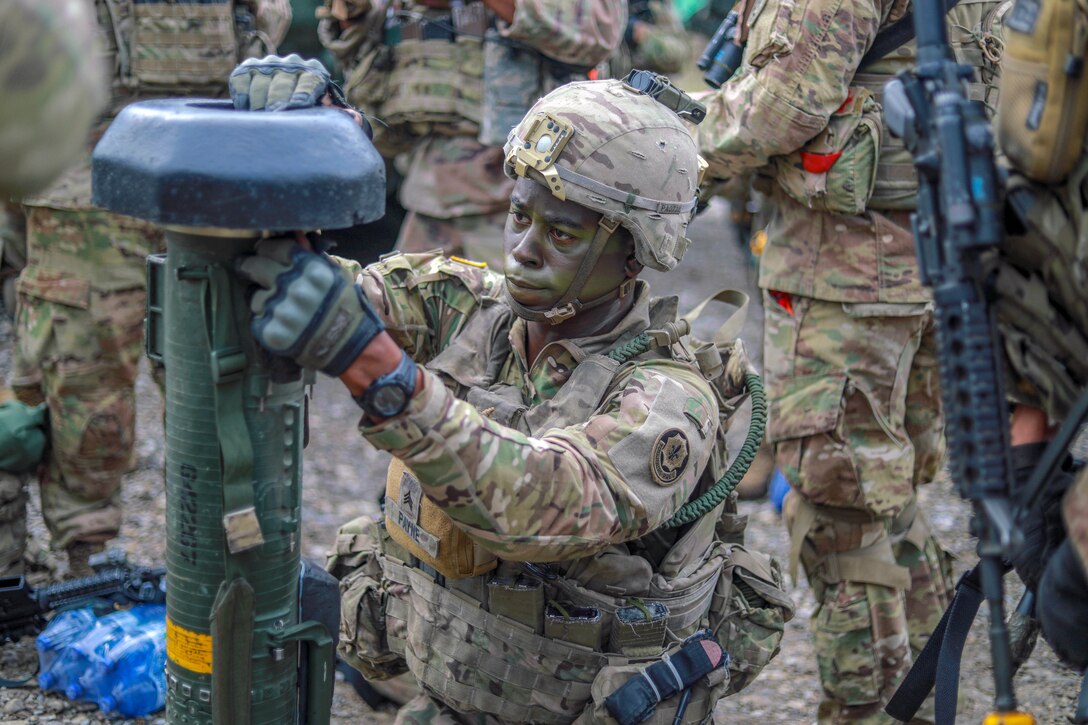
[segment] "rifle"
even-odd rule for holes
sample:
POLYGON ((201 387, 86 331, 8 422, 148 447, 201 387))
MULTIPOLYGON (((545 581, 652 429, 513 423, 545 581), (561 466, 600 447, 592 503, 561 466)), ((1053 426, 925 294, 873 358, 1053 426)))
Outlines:
POLYGON ((165 603, 165 568, 154 568, 130 565, 124 552, 116 549, 109 552, 93 555, 89 562, 96 572, 91 576, 65 581, 35 589, 21 576, 0 578, 0 643, 39 633, 46 623, 46 615, 55 610, 92 604, 109 609, 118 604, 165 603))
MULTIPOLYGON (((912 155, 921 182, 912 223, 922 282, 932 290, 935 305, 940 377, 952 476, 959 494, 973 505, 972 533, 978 537, 979 566, 965 577, 964 588, 976 590, 973 605, 977 610, 979 594, 987 603, 990 615, 990 642, 995 686, 994 709, 985 722, 1035 722, 1029 714, 1018 712, 1012 683, 1013 659, 1003 609, 1003 577, 1009 567, 1004 563, 1023 541, 1014 517, 1007 407, 994 313, 989 300, 990 257, 1003 238, 1002 202, 991 129, 983 106, 968 99, 965 83, 974 69, 955 62, 948 41, 942 0, 914 0, 914 22, 919 58, 915 70, 902 72, 885 87, 885 118, 891 132, 902 139, 912 155)), ((937 688, 937 722, 955 722, 956 660, 951 698, 937 688)), ((887 710, 900 718, 894 697, 887 710)), ((961 603, 956 601, 946 614, 944 623, 961 603)))

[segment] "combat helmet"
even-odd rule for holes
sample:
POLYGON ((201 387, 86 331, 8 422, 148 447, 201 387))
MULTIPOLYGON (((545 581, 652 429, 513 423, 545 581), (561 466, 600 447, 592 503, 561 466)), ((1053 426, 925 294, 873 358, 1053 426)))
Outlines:
POLYGON ((599 228, 572 284, 549 311, 529 310, 507 295, 508 302, 522 318, 556 323, 611 299, 611 294, 585 302, 577 299, 610 236, 622 225, 633 237, 636 259, 645 266, 664 272, 676 267, 690 243, 685 235, 696 206, 700 178, 706 166, 682 117, 698 124, 706 110, 659 76, 643 71, 634 71, 626 79, 568 83, 540 99, 510 134, 504 149, 506 174, 511 178, 528 177, 546 186, 560 200, 570 200, 602 214, 599 228))

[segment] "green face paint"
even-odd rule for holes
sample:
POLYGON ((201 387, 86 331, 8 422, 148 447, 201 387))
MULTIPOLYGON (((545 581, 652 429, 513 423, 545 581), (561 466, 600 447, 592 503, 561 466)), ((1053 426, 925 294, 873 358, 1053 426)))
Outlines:
MULTIPOLYGON (((504 268, 510 293, 519 303, 534 309, 547 309, 559 300, 571 285, 597 231, 600 214, 571 201, 562 201, 555 197, 543 186, 527 178, 517 179, 511 198, 510 213, 506 224, 504 240, 504 268)), ((617 233, 610 238, 579 298, 584 301, 594 299, 616 289, 626 279, 625 263, 632 249, 628 235, 617 233)))

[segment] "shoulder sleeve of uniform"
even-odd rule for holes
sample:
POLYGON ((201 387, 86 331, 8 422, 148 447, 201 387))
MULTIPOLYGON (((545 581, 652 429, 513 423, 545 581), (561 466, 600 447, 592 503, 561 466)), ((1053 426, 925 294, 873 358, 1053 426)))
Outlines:
POLYGON ((612 414, 595 416, 582 431, 587 442, 591 442, 608 474, 615 473, 617 499, 645 516, 647 532, 665 522, 683 505, 694 490, 714 448, 719 419, 716 401, 705 380, 693 369, 685 365, 666 361, 638 365, 617 395, 612 414))
POLYGON ((772 156, 787 154, 799 148, 825 127, 831 115, 846 99, 858 64, 875 37, 881 21, 881 11, 872 0, 757 0, 749 20, 749 33, 743 68, 718 91, 705 98, 708 118, 697 128, 700 151, 710 164, 710 175, 724 179, 766 164, 772 156))
POLYGON ((518 0, 513 22, 504 32, 505 36, 532 46, 544 54, 561 62, 582 66, 594 66, 608 58, 620 42, 627 20, 627 0, 518 0))
POLYGON ((397 254, 387 256, 378 262, 358 271, 356 278, 394 339, 419 362, 426 362, 443 349, 462 328, 465 321, 478 307, 483 297, 495 297, 501 294, 501 276, 486 268, 448 258, 439 253, 413 254, 397 254))

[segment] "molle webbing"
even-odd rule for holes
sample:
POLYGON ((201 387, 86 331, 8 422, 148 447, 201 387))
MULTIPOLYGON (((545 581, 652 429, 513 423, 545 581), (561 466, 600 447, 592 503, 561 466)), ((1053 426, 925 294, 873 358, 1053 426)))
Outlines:
MULTIPOLYGON (((384 557, 381 565, 388 582, 410 590, 406 597, 389 596, 385 615, 406 624, 387 627, 390 650, 403 655, 415 677, 442 700, 462 712, 485 712, 506 722, 571 723, 586 707, 593 709, 591 685, 598 672, 607 666, 623 666, 637 661, 652 662, 656 657, 637 660, 539 636, 511 620, 491 614, 478 602, 463 593, 440 586, 427 573, 384 557), (503 656, 498 656, 488 642, 502 642, 503 656), (494 683, 501 683, 501 695, 493 691, 494 683), (412 633, 407 640, 395 635, 402 632, 412 633)), ((694 688, 684 722, 697 722, 710 711, 706 688, 694 688)), ((717 579, 713 576, 706 599, 707 608, 717 579)), ((666 704, 676 708, 676 700, 666 704)))
POLYGON ((224 0, 217 3, 191 4, 186 3, 140 2, 132 4, 134 22, 129 46, 131 79, 137 85, 151 85, 157 88, 222 87, 239 59, 239 49, 235 29, 234 3, 224 0))
POLYGON ((374 69, 370 72, 388 74, 384 100, 372 111, 387 125, 431 123, 431 132, 440 135, 463 132, 460 121, 467 121, 476 126, 480 123, 483 92, 483 51, 480 39, 459 35, 453 43, 448 40, 405 40, 388 49, 394 59, 392 69, 374 69), (446 132, 442 127, 443 123, 454 124, 446 132))

